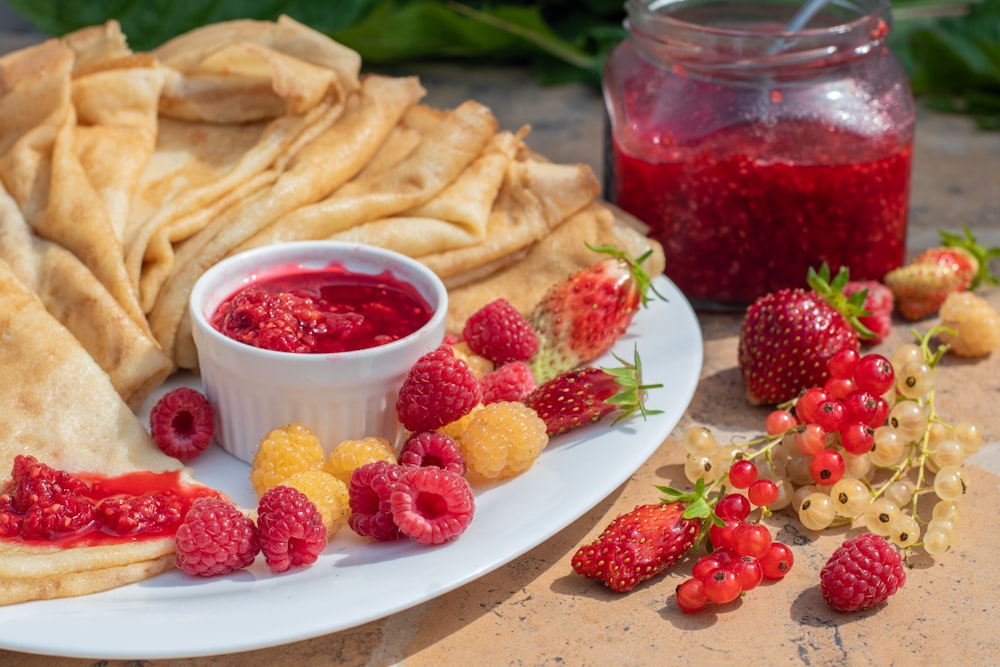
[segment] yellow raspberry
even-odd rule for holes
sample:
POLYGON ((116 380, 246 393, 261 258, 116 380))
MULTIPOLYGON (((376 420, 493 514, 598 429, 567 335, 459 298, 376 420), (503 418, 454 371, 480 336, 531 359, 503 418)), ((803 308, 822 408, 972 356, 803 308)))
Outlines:
POLYGON ((941 341, 949 346, 948 351, 962 357, 984 357, 1000 347, 1000 314, 984 298, 967 291, 950 293, 940 308, 941 325, 955 331, 955 335, 945 331, 940 334, 941 341))
POLYGON ((456 420, 445 425, 437 429, 437 432, 447 435, 456 441, 460 438, 474 418, 479 410, 484 406, 478 404, 470 412, 456 420))
POLYGON ((473 352, 465 342, 452 345, 455 357, 464 360, 476 378, 481 378, 486 374, 494 370, 494 364, 488 359, 473 352))
POLYGON ((457 442, 470 472, 486 479, 500 479, 516 476, 531 467, 549 440, 544 422, 534 410, 519 402, 497 402, 483 406, 477 413, 457 442))
POLYGON ((358 440, 347 440, 340 442, 327 458, 322 468, 326 472, 337 477, 346 484, 350 484, 351 476, 354 469, 366 464, 381 460, 397 463, 397 455, 395 449, 385 438, 375 437, 366 437, 358 440))
POLYGON ((250 473, 250 481, 259 498, 268 490, 282 483, 286 478, 298 472, 319 470, 323 464, 325 453, 316 436, 307 428, 299 424, 292 424, 271 431, 261 442, 255 454, 250 473))
POLYGON ((293 487, 305 494, 313 503, 321 515, 326 526, 328 539, 332 538, 335 533, 346 523, 350 513, 348 485, 334 475, 321 471, 312 470, 296 473, 285 479, 281 485, 293 487))

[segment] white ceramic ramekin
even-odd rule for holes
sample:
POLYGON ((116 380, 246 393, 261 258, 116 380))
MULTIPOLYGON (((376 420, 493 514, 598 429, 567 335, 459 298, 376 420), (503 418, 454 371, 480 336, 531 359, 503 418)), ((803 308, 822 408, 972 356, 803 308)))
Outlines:
POLYGON ((408 369, 422 355, 438 346, 444 340, 447 292, 439 278, 424 265, 401 254, 372 246, 328 241, 286 243, 257 248, 227 258, 207 270, 194 285, 189 303, 201 377, 206 395, 217 411, 217 440, 227 452, 250 463, 262 438, 275 428, 298 422, 313 431, 328 452, 343 440, 377 435, 395 443, 400 431, 395 409, 396 394, 408 369), (261 349, 230 339, 212 327, 209 321, 220 303, 241 288, 268 275, 269 270, 287 273, 289 267, 324 268, 336 262, 353 272, 375 274, 388 270, 396 279, 414 286, 433 309, 431 320, 415 333, 393 342, 364 350, 327 354, 299 354, 261 349))

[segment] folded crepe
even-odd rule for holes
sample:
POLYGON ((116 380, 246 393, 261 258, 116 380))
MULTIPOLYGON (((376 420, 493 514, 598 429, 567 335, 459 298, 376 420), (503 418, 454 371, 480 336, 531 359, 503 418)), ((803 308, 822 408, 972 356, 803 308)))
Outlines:
POLYGON ((0 257, 10 264, 18 278, 35 292, 52 315, 68 328, 108 375, 125 402, 136 408, 166 376, 173 366, 153 336, 123 273, 121 230, 138 171, 151 151, 156 132, 156 107, 162 75, 149 57, 135 57, 128 50, 116 23, 75 32, 63 40, 53 40, 20 54, 0 59, 3 91, 0 95, 0 118, 4 128, 0 151, 0 257))
POLYGON ((167 74, 159 105, 159 127, 155 150, 142 173, 131 207, 124 237, 127 273, 145 312, 150 312, 165 281, 175 268, 175 247, 202 231, 231 208, 274 184, 295 156, 335 122, 344 111, 347 99, 359 89, 360 58, 357 53, 284 16, 275 23, 243 20, 210 25, 175 38, 151 53, 167 74))
MULTIPOLYGON (((0 477, 6 478, 16 455, 29 455, 54 468, 73 473, 95 473, 109 477, 137 471, 178 471, 184 481, 193 482, 187 469, 175 459, 165 455, 155 446, 141 422, 122 400, 101 369, 67 329, 57 322, 31 290, 19 281, 7 263, 0 260, 0 335, 5 343, 0 348, 0 444, 0 477)), ((67 548, 0 538, 0 604, 94 592, 144 579, 171 566, 175 540, 171 535, 112 545, 67 548)))
POLYGON ((135 54, 130 51, 116 21, 83 29, 65 36, 64 41, 75 53, 71 77, 71 97, 77 120, 74 136, 77 155, 87 177, 100 199, 111 223, 111 228, 120 243, 123 239, 131 202, 141 173, 155 148, 158 126, 158 107, 166 71, 148 54, 135 54))
POLYGON ((107 375, 112 386, 131 408, 137 409, 173 369, 172 363, 146 329, 135 323, 102 284, 77 257, 61 246, 40 237, 32 231, 13 199, 0 182, 0 260, 5 261, 12 274, 38 297, 49 313, 65 327, 107 375))
POLYGON ((0 58, 0 155, 0 177, 35 233, 69 250, 89 269, 138 326, 147 326, 136 295, 129 282, 122 257, 122 243, 77 151, 77 112, 72 100, 72 77, 76 52, 63 40, 50 40, 37 46, 12 53, 0 58))
MULTIPOLYGON (((375 219, 329 236, 332 240, 371 244, 414 257, 470 246, 483 241, 486 237, 490 214, 518 145, 518 138, 510 132, 501 132, 496 135, 490 145, 449 184, 428 201, 394 216, 375 219)), ((377 174, 382 170, 372 170, 377 174)))

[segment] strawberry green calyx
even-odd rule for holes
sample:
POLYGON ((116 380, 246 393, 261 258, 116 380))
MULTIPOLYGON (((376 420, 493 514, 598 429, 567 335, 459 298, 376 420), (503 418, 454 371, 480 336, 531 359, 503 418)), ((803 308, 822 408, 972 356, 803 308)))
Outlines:
POLYGON ((633 362, 630 363, 612 353, 612 356, 622 365, 618 367, 603 367, 601 370, 613 377, 618 385, 619 391, 604 402, 616 406, 619 412, 613 423, 626 419, 638 412, 644 419, 648 416, 662 413, 662 410, 650 409, 645 406, 645 395, 648 390, 663 387, 662 383, 652 384, 642 384, 642 367, 640 357, 636 346, 634 349, 633 362))
POLYGON ((682 516, 686 519, 699 519, 717 522, 718 520, 713 511, 713 506, 708 497, 712 487, 706 488, 704 477, 695 481, 695 488, 691 491, 681 491, 670 487, 658 485, 654 487, 666 496, 660 500, 665 503, 682 503, 685 508, 682 516))
POLYGON ((860 338, 866 339, 877 338, 876 334, 861 323, 859 318, 873 314, 864 308, 867 293, 866 289, 854 292, 848 296, 843 291, 849 280, 849 269, 842 265, 837 274, 831 282, 830 277, 830 269, 824 261, 818 272, 810 267, 807 274, 807 282, 809 287, 841 314, 850 325, 857 331, 860 338))
POLYGON ((962 236, 946 230, 938 230, 941 238, 943 247, 959 249, 969 253, 976 263, 976 272, 969 288, 974 289, 984 284, 997 285, 999 280, 989 271, 989 260, 996 257, 1000 256, 1000 247, 985 248, 980 245, 968 226, 963 226, 963 232, 962 236))

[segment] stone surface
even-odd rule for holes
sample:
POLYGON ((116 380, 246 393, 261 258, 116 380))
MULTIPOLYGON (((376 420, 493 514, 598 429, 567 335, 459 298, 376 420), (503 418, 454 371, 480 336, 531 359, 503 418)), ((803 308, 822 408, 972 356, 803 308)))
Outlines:
MULTIPOLYGON (((726 664, 823 665, 995 664, 1000 657, 1000 637, 989 627, 999 611, 994 591, 1000 583, 997 564, 1000 517, 995 509, 1000 485, 997 451, 1000 447, 1000 355, 973 362, 946 360, 938 370, 937 406, 946 421, 970 420, 982 426, 986 443, 970 469, 971 489, 961 503, 964 520, 956 548, 935 562, 915 557, 906 586, 886 606, 851 616, 830 611, 819 596, 818 570, 847 533, 844 529, 810 533, 784 512, 766 520, 780 539, 795 546, 796 565, 785 581, 761 586, 734 605, 694 616, 680 614, 672 600, 673 589, 691 569, 689 564, 621 596, 571 573, 570 558, 579 545, 595 536, 614 516, 658 497, 653 484, 684 484, 680 438, 687 425, 705 425, 724 435, 749 436, 760 432, 766 411, 746 405, 735 362, 739 316, 701 313, 705 358, 700 385, 684 418, 658 451, 622 486, 562 532, 506 566, 444 596, 376 622, 306 641, 245 653, 186 660, 144 661, 102 661, 54 658, 0 651, 0 664, 10 667, 161 666, 264 667, 274 665, 403 665, 411 667, 452 664, 569 665, 726 664)), ((1000 246, 1000 134, 978 133, 967 119, 922 113, 918 120, 909 247, 911 254, 935 242, 937 228, 957 229, 967 223, 985 243, 1000 246)), ((601 170, 602 114, 599 94, 582 86, 538 88, 524 71, 429 65, 406 70, 420 74, 431 104, 447 108, 471 97, 491 106, 505 130, 530 124, 529 145, 557 162, 583 162, 601 170)), ((892 337, 875 350, 886 352, 909 338, 912 325, 897 321, 892 337)), ((1000 309, 1000 288, 987 288, 981 293, 1000 309)), ((265 608, 259 622, 267 624, 265 608)), ((922 331, 934 322, 919 323, 922 331)))

